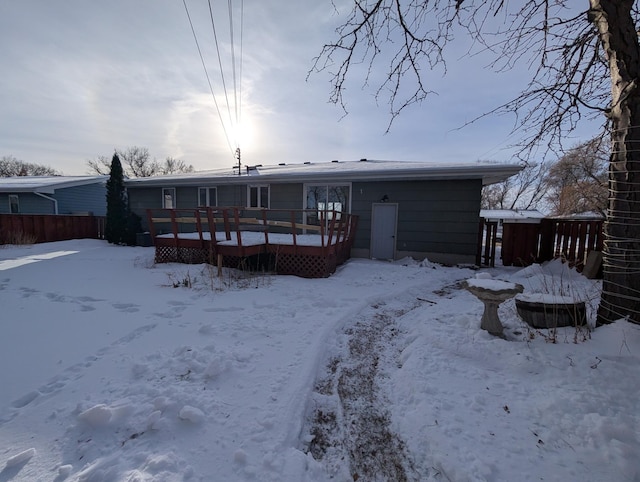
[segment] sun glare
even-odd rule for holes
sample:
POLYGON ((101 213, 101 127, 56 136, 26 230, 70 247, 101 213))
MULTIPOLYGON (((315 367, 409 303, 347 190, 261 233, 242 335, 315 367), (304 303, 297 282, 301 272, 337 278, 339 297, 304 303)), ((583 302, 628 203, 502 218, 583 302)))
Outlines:
POLYGON ((242 122, 234 126, 230 133, 234 142, 239 146, 241 150, 250 149, 253 143, 253 135, 254 133, 253 124, 250 120, 245 118, 242 122))

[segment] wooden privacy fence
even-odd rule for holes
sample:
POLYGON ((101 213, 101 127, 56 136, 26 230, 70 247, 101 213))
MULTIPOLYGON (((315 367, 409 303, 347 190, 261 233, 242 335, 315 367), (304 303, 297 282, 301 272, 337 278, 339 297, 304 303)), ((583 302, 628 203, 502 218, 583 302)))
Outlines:
POLYGON ((486 221, 481 218, 478 233, 478 242, 476 260, 476 264, 479 266, 495 266, 495 261, 497 241, 497 233, 498 221, 486 221))
POLYGON ((20 244, 50 242, 84 238, 97 239, 104 239, 104 231, 106 218, 101 216, 83 215, 47 215, 25 214, 0 214, 0 244, 20 244))
MULTIPOLYGON (((590 251, 601 251, 603 244, 603 220, 570 220, 546 218, 537 223, 504 223, 503 227, 501 251, 502 265, 507 266, 527 266, 533 263, 541 263, 556 258, 560 256, 581 272, 590 251)), ((496 237, 489 234, 483 236, 484 229, 481 222, 477 260, 478 265, 494 266, 495 261, 496 237)))

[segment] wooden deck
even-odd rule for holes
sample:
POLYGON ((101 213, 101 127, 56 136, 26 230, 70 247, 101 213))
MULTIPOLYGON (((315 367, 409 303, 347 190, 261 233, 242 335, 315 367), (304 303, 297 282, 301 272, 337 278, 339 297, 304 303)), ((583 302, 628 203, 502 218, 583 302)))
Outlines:
POLYGON ((155 261, 159 263, 169 262, 190 263, 209 263, 231 268, 261 268, 281 274, 290 274, 308 278, 328 277, 341 264, 349 259, 357 224, 357 216, 333 211, 256 209, 236 207, 212 207, 192 209, 147 209, 149 229, 155 248, 155 261))

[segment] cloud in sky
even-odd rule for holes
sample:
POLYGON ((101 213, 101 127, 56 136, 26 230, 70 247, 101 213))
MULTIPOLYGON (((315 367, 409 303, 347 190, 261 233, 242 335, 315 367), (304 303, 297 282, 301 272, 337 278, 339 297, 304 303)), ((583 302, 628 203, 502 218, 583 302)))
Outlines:
MULTIPOLYGON (((86 174, 88 160, 111 155, 115 147, 144 146, 159 160, 169 156, 182 159, 200 170, 234 165, 233 146, 228 144, 211 95, 183 4, 180 0, 111 0, 107 2, 28 0, 0 2, 0 62, 4 67, 0 82, 0 155, 12 155, 25 161, 49 165, 67 174, 86 174)), ((242 79, 236 79, 246 137, 240 144, 245 164, 362 159, 435 160, 465 161, 483 159, 510 161, 508 135, 514 119, 491 117, 459 131, 455 128, 513 97, 524 86, 529 73, 521 71, 499 76, 483 68, 483 59, 450 60, 447 75, 437 71, 430 74, 437 95, 403 113, 385 135, 390 118, 386 104, 375 105, 375 85, 362 89, 364 78, 356 70, 345 95, 349 113, 345 118, 341 109, 329 103, 330 77, 326 72, 306 76, 323 44, 333 39, 334 29, 341 21, 330 0, 274 0, 270 2, 245 2, 242 35, 242 79)), ((186 0, 223 119, 229 114, 220 76, 207 1, 186 0)), ((227 2, 211 0, 232 116, 235 111, 227 2)), ((235 11, 234 35, 239 43, 239 11, 235 11)))

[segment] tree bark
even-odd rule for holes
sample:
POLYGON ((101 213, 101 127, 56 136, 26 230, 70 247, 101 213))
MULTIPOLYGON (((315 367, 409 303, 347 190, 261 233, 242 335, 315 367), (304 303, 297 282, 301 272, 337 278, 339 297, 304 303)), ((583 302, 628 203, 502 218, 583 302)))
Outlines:
POLYGON ((590 0, 590 19, 596 27, 609 63, 612 93, 612 101, 609 114, 612 128, 612 143, 609 178, 609 196, 603 255, 604 275, 601 301, 598 312, 597 324, 601 325, 623 318, 640 324, 640 93, 638 86, 640 79, 640 49, 637 30, 631 15, 633 0, 590 0))

